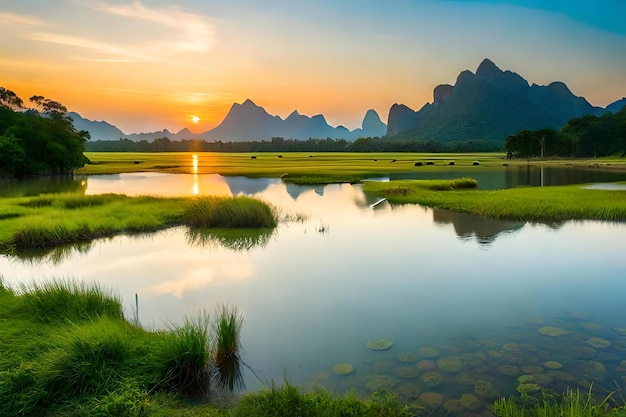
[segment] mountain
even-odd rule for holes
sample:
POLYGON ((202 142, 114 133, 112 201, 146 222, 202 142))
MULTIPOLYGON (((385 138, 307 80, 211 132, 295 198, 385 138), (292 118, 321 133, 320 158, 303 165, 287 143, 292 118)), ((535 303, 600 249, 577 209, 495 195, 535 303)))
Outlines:
POLYGON ((375 110, 369 109, 366 113, 362 122, 362 127, 354 130, 351 132, 351 136, 354 140, 360 137, 381 137, 385 136, 387 130, 387 126, 383 123, 378 114, 375 110))
POLYGON ((262 140, 270 140, 274 137, 305 140, 311 138, 324 139, 328 138, 354 140, 360 137, 383 137, 388 129, 374 110, 368 110, 363 120, 362 127, 351 131, 342 126, 333 127, 329 125, 322 114, 311 117, 301 115, 296 109, 284 120, 278 116, 269 115, 266 110, 247 99, 242 104, 234 103, 222 122, 215 128, 199 134, 194 134, 185 128, 175 134, 166 129, 154 132, 125 134, 118 128, 104 121, 95 121, 83 118, 77 113, 73 112, 69 114, 74 120, 74 125, 77 130, 85 130, 90 132, 91 140, 116 140, 124 138, 136 141, 146 140, 151 141, 160 138, 166 137, 172 140, 195 139, 202 139, 212 141, 220 140, 226 142, 262 140))
POLYGON ((605 109, 593 106, 582 97, 575 96, 563 82, 553 82, 547 86, 531 85, 518 74, 510 71, 503 71, 491 60, 485 58, 474 73, 468 70, 462 71, 459 75, 454 86, 444 84, 436 87, 433 92, 433 102, 425 104, 420 110, 415 111, 401 104, 394 104, 389 111, 387 132, 386 136, 396 139, 427 139, 445 142, 469 140, 485 140, 502 144, 507 136, 524 129, 535 130, 543 128, 560 128, 570 119, 588 114, 599 115, 606 113, 605 109))
POLYGON ((105 121, 95 121, 83 118, 77 113, 71 112, 67 114, 72 118, 75 129, 79 131, 84 130, 89 132, 92 140, 117 140, 126 136, 119 128, 105 121))
POLYGON ((311 138, 323 139, 327 138, 353 140, 359 137, 368 136, 383 136, 387 130, 375 110, 368 110, 364 119, 362 128, 351 131, 342 126, 333 127, 329 125, 322 114, 310 117, 300 114, 296 109, 284 120, 278 116, 270 115, 266 110, 248 99, 241 104, 234 103, 225 118, 217 127, 200 135, 201 138, 209 140, 236 141, 269 140, 274 137, 304 140, 311 138))
POLYGON ((626 97, 623 98, 614 102, 610 104, 606 107, 606 110, 612 113, 616 113, 620 111, 622 108, 626 106, 626 97))

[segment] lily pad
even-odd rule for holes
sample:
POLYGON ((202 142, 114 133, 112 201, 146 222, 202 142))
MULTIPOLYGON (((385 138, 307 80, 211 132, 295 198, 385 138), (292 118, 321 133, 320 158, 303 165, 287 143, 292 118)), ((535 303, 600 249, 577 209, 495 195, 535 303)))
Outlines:
POLYGON ((439 352, 436 348, 430 347, 422 347, 419 349, 419 353, 424 357, 429 358, 433 358, 439 356, 439 352))
POLYGON ((346 375, 351 374, 354 370, 354 368, 352 364, 348 363, 338 363, 340 364, 335 364, 332 369, 335 374, 342 375, 346 375))
POLYGON ((543 363, 544 366, 549 369, 556 370, 562 368, 563 366, 562 364, 556 361, 547 361, 543 363))
POLYGON ((606 348, 610 346, 611 346, 611 341, 601 338, 593 337, 589 339, 588 338, 587 343, 590 345, 595 348, 606 348))
POLYGON ((412 363, 417 362, 418 358, 419 357, 415 354, 410 352, 402 352, 398 354, 398 360, 403 363, 412 363))
POLYGON ((622 327, 613 327, 613 330, 618 334, 622 336, 626 336, 626 328, 622 327))
POLYGON ((369 349, 377 351, 387 350, 390 349, 393 344, 392 340, 383 338, 376 338, 378 339, 374 339, 367 341, 366 345, 369 349))
POLYGON ((555 337, 563 335, 570 333, 570 331, 557 327, 549 326, 545 326, 538 329, 539 333, 543 335, 551 337, 555 337))

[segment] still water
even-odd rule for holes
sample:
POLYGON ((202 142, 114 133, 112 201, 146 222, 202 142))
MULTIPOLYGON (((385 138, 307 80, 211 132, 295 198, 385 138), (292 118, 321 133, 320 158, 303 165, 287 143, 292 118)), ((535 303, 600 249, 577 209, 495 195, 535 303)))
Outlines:
MULTIPOLYGON (((139 237, 121 236, 26 259, 0 256, 0 272, 10 284, 53 278, 69 278, 98 282, 120 294, 132 319, 135 293, 139 295, 139 317, 143 326, 155 329, 205 310, 211 313, 220 302, 236 306, 245 318, 243 332, 244 360, 265 381, 282 381, 283 376, 305 387, 322 386, 341 392, 352 390, 365 395, 379 389, 393 389, 404 401, 441 402, 472 394, 480 408, 494 396, 515 394, 521 375, 532 375, 532 385, 561 389, 568 385, 587 387, 592 381, 597 392, 622 388, 626 373, 626 335, 626 305, 622 300, 626 287, 626 258, 622 255, 626 224, 599 222, 567 222, 547 225, 496 221, 413 205, 391 206, 386 203, 371 207, 377 198, 365 195, 357 184, 310 187, 287 185, 276 179, 252 179, 211 175, 124 174, 83 178, 74 186, 87 193, 122 192, 127 194, 188 195, 197 194, 252 195, 274 204, 285 213, 307 215, 306 220, 281 224, 274 232, 243 242, 217 236, 196 238, 181 227, 139 237), (374 351, 366 347, 367 340, 384 337, 394 342, 390 350, 374 351), (350 375, 333 374, 333 365, 348 362, 355 368, 350 375), (549 336, 551 326, 560 329, 562 336, 549 336)), ((246 376, 247 388, 257 390, 262 384, 250 373, 246 376)), ((453 409, 459 402, 447 403, 453 409)))

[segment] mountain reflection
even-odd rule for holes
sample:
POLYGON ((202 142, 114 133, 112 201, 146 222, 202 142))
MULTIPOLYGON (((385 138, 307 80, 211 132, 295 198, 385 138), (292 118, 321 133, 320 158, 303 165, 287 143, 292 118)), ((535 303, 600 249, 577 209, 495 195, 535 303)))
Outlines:
POLYGON ((291 183, 286 183, 286 190, 289 195, 295 200, 304 192, 309 190, 313 190, 317 194, 320 196, 324 196, 324 191, 325 185, 298 185, 291 183))
POLYGON ((274 229, 189 229, 186 233, 186 238, 187 242, 190 246, 204 248, 204 247, 213 248, 222 247, 237 252, 247 251, 257 247, 263 248, 267 245, 274 233, 274 229))
POLYGON ((251 195, 263 192, 265 190, 274 182, 279 182, 279 179, 271 178, 251 178, 240 176, 223 176, 223 180, 228 186, 233 196, 236 196, 241 194, 246 195, 251 195))
POLYGON ((489 219, 465 213, 456 212, 440 209, 433 209, 433 221, 438 224, 452 224, 459 239, 464 240, 470 240, 474 238, 482 246, 490 246, 495 240, 499 236, 504 233, 510 233, 521 229, 527 223, 518 221, 506 221, 489 219))

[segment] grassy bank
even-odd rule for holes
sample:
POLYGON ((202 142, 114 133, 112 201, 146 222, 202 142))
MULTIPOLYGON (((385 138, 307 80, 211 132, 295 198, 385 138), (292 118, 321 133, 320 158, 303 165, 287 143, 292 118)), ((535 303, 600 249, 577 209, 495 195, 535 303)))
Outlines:
POLYGON ((454 180, 447 181, 411 180, 398 180, 400 181, 380 182, 369 181, 364 184, 364 191, 386 198, 390 203, 397 204, 410 203, 474 214, 489 218, 508 220, 535 221, 557 221, 575 219, 618 221, 626 221, 626 191, 618 190, 595 190, 582 188, 578 185, 542 187, 524 187, 500 190, 458 189, 454 180))
POLYGON ((367 416, 408 416, 406 408, 399 405, 392 395, 376 396, 366 402, 352 396, 335 397, 324 391, 305 393, 287 383, 281 387, 271 386, 261 392, 246 394, 240 401, 217 407, 213 403, 242 383, 240 333, 243 322, 237 310, 226 306, 216 310, 214 321, 205 314, 163 331, 147 331, 124 320, 120 298, 98 286, 59 281, 19 288, 10 288, 0 279, 0 415, 15 416, 177 416, 291 416, 295 415, 320 416, 350 415, 367 416), (190 406, 190 397, 198 405, 190 406))
POLYGON ((192 228, 275 228, 277 221, 277 215, 273 209, 265 203, 249 197, 200 197, 176 198, 135 197, 113 194, 98 195, 57 194, 34 197, 8 198, 0 199, 0 248, 5 252, 33 249, 45 249, 69 243, 74 243, 124 233, 136 233, 149 232, 176 225, 186 225, 192 228))

